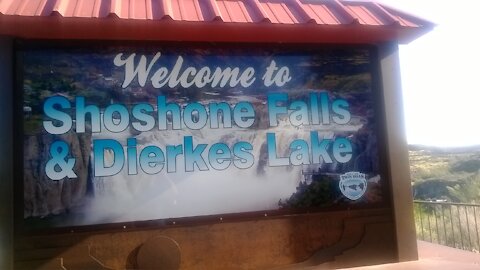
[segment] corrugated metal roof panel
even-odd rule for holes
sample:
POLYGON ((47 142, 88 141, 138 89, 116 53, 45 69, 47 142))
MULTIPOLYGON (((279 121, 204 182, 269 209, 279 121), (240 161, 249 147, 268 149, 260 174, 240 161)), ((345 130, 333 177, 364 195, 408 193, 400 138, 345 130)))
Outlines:
POLYGON ((220 14, 220 19, 225 22, 238 23, 252 23, 264 21, 270 21, 266 12, 257 0, 214 0, 209 2, 216 3, 219 8, 220 14))
POLYGON ((264 0, 259 2, 262 7, 266 12, 268 17, 272 23, 291 24, 295 24, 302 23, 301 17, 298 12, 292 4, 287 5, 285 1, 280 1, 264 0))
POLYGON ((301 1, 301 6, 311 19, 320 24, 334 25, 345 24, 349 24, 353 21, 353 17, 344 10, 340 5, 340 4, 334 1, 313 1, 301 1))
POLYGON ((328 0, 0 0, 0 19, 16 17, 15 21, 30 20, 27 18, 44 18, 61 16, 65 19, 78 18, 105 19, 100 22, 95 21, 91 24, 103 24, 107 21, 115 22, 115 20, 125 21, 140 22, 163 20, 177 22, 216 23, 220 22, 251 26, 256 24, 287 25, 301 25, 344 26, 372 26, 397 27, 395 31, 413 29, 416 34, 419 29, 432 28, 434 24, 383 5, 368 1, 328 0))
POLYGON ((407 27, 416 27, 421 26, 418 20, 412 20, 403 17, 401 12, 391 12, 391 8, 384 8, 381 4, 365 1, 308 0, 2 0, 0 4, 0 13, 4 15, 33 16, 49 16, 55 12, 64 17, 104 18, 111 14, 122 19, 144 20, 149 19, 159 20, 167 16, 174 20, 185 21, 211 21, 215 19, 220 19, 226 22, 232 22, 243 23, 265 21, 282 24, 296 24, 310 22, 314 22, 318 24, 350 24, 352 19, 357 20, 362 24, 369 25, 388 25, 395 23, 407 27))

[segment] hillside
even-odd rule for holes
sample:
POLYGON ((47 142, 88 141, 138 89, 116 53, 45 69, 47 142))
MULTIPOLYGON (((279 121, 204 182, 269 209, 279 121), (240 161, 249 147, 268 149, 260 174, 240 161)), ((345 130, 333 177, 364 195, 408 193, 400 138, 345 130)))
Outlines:
POLYGON ((468 203, 480 203, 480 146, 476 146, 456 148, 444 148, 414 145, 409 147, 409 153, 411 177, 413 186, 414 198, 418 200, 437 200, 468 203))

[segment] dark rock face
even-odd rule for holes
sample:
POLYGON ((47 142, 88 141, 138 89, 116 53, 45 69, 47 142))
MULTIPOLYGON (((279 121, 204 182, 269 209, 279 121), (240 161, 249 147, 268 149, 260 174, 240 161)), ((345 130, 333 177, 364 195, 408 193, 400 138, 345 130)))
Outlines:
POLYGON ((91 134, 75 134, 73 131, 65 134, 56 136, 48 134, 37 134, 24 137, 24 217, 41 217, 53 214, 58 214, 69 211, 73 208, 82 206, 85 201, 86 191, 87 193, 88 171, 91 148, 91 134), (69 145, 71 157, 76 157, 76 161, 73 170, 77 175, 77 179, 64 179, 57 181, 53 181, 46 176, 45 169, 46 164, 50 158, 50 145, 56 140, 63 140, 69 145))
POLYGON ((351 141, 353 145, 355 156, 352 162, 353 168, 348 168, 360 172, 377 174, 380 170, 379 161, 378 140, 375 131, 376 131, 375 120, 373 117, 373 111, 367 111, 366 113, 369 117, 366 118, 367 124, 358 130, 353 136, 351 141))
POLYGON ((265 173, 265 167, 267 166, 268 160, 267 143, 263 143, 261 146, 260 150, 260 154, 258 158, 257 175, 264 175, 265 173))

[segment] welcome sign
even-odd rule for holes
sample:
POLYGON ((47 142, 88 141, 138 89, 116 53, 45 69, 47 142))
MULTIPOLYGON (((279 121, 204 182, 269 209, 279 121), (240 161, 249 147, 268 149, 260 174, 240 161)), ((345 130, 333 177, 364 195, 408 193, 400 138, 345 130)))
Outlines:
POLYGON ((264 48, 224 45, 177 46, 166 45, 140 47, 64 48, 20 49, 17 60, 23 69, 23 156, 24 217, 27 225, 39 227, 57 227, 138 221, 265 211, 285 211, 302 212, 333 208, 374 207, 387 201, 386 180, 379 167, 378 132, 373 81, 374 66, 370 49, 360 48, 264 48))

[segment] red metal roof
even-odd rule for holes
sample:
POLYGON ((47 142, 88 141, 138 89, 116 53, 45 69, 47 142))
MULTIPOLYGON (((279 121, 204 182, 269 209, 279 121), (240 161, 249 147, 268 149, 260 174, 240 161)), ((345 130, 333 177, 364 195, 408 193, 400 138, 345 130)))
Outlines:
MULTIPOLYGON (((0 0, 0 34, 37 38, 76 38, 89 38, 89 32, 73 24, 82 25, 91 32, 90 38, 100 38, 97 27, 112 27, 110 36, 105 29, 104 38, 127 39, 134 37, 146 38, 143 29, 165 28, 166 32, 175 30, 175 25, 179 26, 179 30, 188 25, 193 28, 228 29, 234 32, 222 32, 231 35, 241 28, 268 28, 268 31, 293 26, 292 30, 308 28, 311 34, 322 34, 323 38, 316 41, 334 42, 339 37, 335 32, 352 35, 356 38, 340 38, 339 42, 352 40, 358 42, 376 42, 398 40, 405 43, 430 30, 434 25, 429 22, 377 3, 368 1, 310 0, 0 0), (143 28, 137 32, 116 33, 119 26, 143 28), (345 31, 346 27, 356 31, 345 31), (42 24, 49 28, 41 28, 42 24), (366 35, 363 39, 358 35, 366 35), (67 31, 69 27, 73 31, 67 31)), ((151 39, 176 39, 174 34, 164 35, 157 29, 151 39)), ((207 41, 215 38, 208 35, 203 37, 207 41)), ((260 37, 255 38, 265 41, 276 41, 260 37)), ((299 38, 308 41, 309 37, 299 38)), ((181 38, 184 34, 176 33, 181 38)), ((221 36, 216 38, 222 40, 221 36)))

